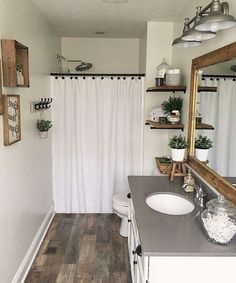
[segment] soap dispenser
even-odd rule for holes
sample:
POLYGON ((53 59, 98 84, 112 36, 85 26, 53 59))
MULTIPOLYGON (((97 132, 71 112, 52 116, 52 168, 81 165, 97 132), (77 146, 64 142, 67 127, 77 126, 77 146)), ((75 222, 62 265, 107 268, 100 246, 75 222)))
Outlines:
POLYGON ((193 192, 194 190, 194 186, 195 182, 191 174, 191 169, 189 169, 188 172, 187 176, 184 177, 184 183, 183 188, 185 191, 186 192, 193 192))

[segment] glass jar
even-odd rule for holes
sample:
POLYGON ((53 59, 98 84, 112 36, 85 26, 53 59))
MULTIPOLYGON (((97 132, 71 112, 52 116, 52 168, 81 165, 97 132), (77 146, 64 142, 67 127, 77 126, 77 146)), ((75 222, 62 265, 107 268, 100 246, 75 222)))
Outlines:
POLYGON ((156 86, 161 86, 165 84, 165 75, 167 70, 171 69, 170 64, 169 66, 166 62, 166 60, 164 57, 161 64, 157 66, 156 79, 155 77, 156 81, 156 86))
POLYGON ((213 199, 206 203, 207 209, 202 212, 201 216, 201 220, 204 231, 208 239, 215 244, 226 245, 230 244, 233 240, 236 233, 236 208, 231 202, 227 200, 220 194, 217 199, 213 199))

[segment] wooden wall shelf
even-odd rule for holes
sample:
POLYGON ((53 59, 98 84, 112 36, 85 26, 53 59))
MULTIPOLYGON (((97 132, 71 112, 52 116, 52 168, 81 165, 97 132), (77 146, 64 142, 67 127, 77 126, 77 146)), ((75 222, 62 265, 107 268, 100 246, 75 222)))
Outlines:
POLYGON ((202 86, 199 86, 198 88, 198 92, 217 92, 217 87, 202 86))
POLYGON ((196 129, 201 130, 214 130, 214 127, 213 126, 209 124, 202 123, 200 124, 196 124, 196 129))
MULTIPOLYGON (((158 122, 154 122, 150 120, 146 120, 145 125, 149 125, 151 126, 150 129, 177 129, 184 130, 184 125, 182 124, 161 124, 158 122)), ((196 124, 196 129, 201 130, 214 130, 214 128, 213 126, 209 124, 202 123, 197 125, 196 124)))
POLYGON ((156 86, 158 87, 154 86, 156 87, 151 87, 146 90, 148 92, 174 92, 172 93, 178 92, 182 92, 186 93, 186 86, 156 86))
POLYGON ((29 66, 28 51, 28 47, 27 47, 20 43, 15 40, 3 39, 1 41, 2 55, 3 77, 3 83, 4 87, 29 87, 29 66), (24 78, 24 84, 20 85, 17 84, 17 73, 16 68, 17 64, 21 64, 23 67, 22 73, 24 78))
POLYGON ((184 129, 184 125, 182 124, 161 124, 157 122, 154 122, 150 120, 147 120, 145 124, 146 125, 150 125, 151 127, 149 128, 154 129, 178 129, 183 131, 184 129))

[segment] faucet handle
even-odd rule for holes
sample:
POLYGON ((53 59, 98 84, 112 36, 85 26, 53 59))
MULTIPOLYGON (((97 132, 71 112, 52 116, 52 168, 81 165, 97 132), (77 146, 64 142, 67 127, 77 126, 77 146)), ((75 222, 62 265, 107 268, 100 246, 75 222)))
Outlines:
POLYGON ((201 183, 199 186, 199 197, 203 197, 207 195, 204 189, 203 190, 201 183))

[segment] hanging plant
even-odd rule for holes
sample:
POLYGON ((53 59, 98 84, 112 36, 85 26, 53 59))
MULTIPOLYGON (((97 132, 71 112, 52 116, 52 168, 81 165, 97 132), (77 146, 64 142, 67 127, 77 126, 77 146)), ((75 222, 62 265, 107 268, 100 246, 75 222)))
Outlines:
POLYGON ((47 131, 52 127, 52 122, 50 120, 40 119, 42 120, 38 120, 37 123, 37 129, 42 132, 47 131))

